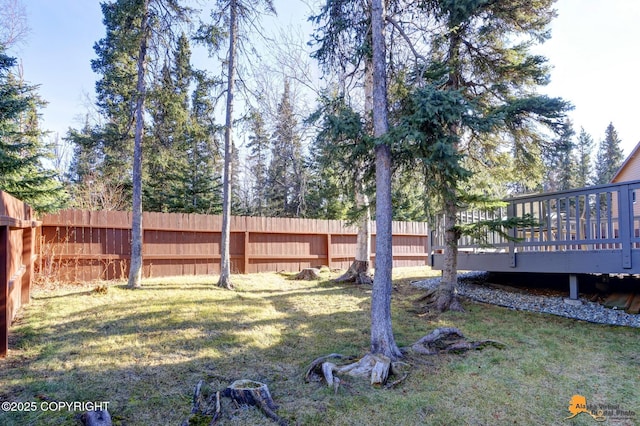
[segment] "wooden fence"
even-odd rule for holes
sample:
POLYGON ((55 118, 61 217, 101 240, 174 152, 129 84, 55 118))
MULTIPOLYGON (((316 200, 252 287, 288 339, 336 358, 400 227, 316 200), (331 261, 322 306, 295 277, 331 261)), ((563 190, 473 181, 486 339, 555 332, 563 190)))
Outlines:
POLYGON ((34 220, 33 212, 29 206, 0 190, 0 345, 0 357, 6 357, 8 349, 8 330, 19 308, 30 301, 30 290, 36 258, 35 251, 35 242, 36 228, 39 224, 34 220))
MULTIPOLYGON (((230 251, 232 272, 245 273, 276 271, 297 271, 303 268, 324 265, 334 268, 347 268, 354 258, 357 229, 342 221, 254 217, 231 217, 230 251)), ((130 257, 131 214, 126 212, 68 210, 43 217, 39 272, 44 275, 67 281, 79 281, 127 278, 130 257)), ((143 273, 145 277, 208 274, 219 273, 222 216, 187 214, 143 213, 143 273)), ((427 265, 429 249, 427 224, 423 223, 393 222, 393 244, 394 266, 408 266, 427 265)), ((375 248, 375 235, 372 242, 375 248)))

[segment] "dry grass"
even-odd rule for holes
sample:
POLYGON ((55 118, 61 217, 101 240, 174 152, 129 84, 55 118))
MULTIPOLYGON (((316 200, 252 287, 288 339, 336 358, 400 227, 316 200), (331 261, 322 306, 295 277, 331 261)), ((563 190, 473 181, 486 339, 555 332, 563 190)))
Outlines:
MULTIPOLYGON (((581 393, 590 403, 614 404, 637 413, 635 419, 608 419, 606 424, 633 424, 640 421, 640 356, 638 352, 640 330, 596 325, 546 315, 518 312, 487 305, 465 303, 466 313, 421 314, 414 303, 421 295, 408 281, 426 276, 430 271, 399 269, 394 284, 393 319, 396 339, 401 346, 410 344, 438 326, 457 326, 471 339, 497 339, 509 345, 504 351, 491 348, 473 353, 407 360, 414 366, 408 379, 394 390, 375 389, 354 379, 336 394, 317 383, 304 383, 305 366, 318 356, 333 352, 362 356, 369 348, 369 289, 320 281, 291 281, 278 274, 234 276, 236 292, 215 288, 216 277, 201 277, 146 280, 142 290, 131 291, 116 283, 37 291, 10 332, 12 349, 7 359, 0 361, 0 401, 26 402, 59 401, 106 401, 117 425, 178 425, 190 414, 192 390, 199 379, 205 379, 212 389, 222 389, 235 379, 246 378, 267 383, 283 417, 296 425, 409 425, 594 424, 585 413, 565 422, 570 396, 581 393)), ((0 413, 1 425, 45 425, 74 424, 78 412, 45 412, 39 409, 34 412, 0 413)), ((250 425, 273 424, 254 409, 238 409, 227 404, 220 425, 250 425)))

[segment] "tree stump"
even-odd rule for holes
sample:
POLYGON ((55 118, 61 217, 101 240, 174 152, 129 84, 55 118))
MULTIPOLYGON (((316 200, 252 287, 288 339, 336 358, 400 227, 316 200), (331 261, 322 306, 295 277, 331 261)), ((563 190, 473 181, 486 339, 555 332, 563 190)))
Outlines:
POLYGON ((305 268, 296 275, 295 275, 293 279, 296 280, 308 280, 308 281, 321 279, 320 278, 320 273, 319 269, 315 268, 305 268))
POLYGON ((275 421, 280 425, 287 425, 287 422, 279 417, 274 410, 278 409, 271 396, 268 388, 266 384, 260 382, 249 380, 237 380, 223 391, 223 396, 229 397, 239 404, 244 404, 259 407, 265 415, 275 421))
POLYGON ((110 415, 107 410, 99 410, 95 411, 88 411, 82 414, 81 419, 82 424, 86 426, 112 426, 112 421, 110 415))

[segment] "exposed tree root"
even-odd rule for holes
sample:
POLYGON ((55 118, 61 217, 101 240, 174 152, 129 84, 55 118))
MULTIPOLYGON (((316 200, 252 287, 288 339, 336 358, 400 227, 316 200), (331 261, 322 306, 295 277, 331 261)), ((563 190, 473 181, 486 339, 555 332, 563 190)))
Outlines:
POLYGON ((356 284, 360 284, 373 285, 373 279, 370 271, 370 267, 369 262, 363 261, 355 260, 350 266, 348 270, 344 274, 337 278, 332 281, 337 282, 352 282, 356 284))
POLYGON ((435 310, 439 312, 444 312, 449 310, 459 312, 464 312, 464 309, 457 294, 452 294, 447 291, 443 291, 438 288, 430 290, 422 297, 417 302, 426 302, 426 304, 422 306, 422 309, 426 311, 435 310))
MULTIPOLYGON (((408 364, 401 362, 392 362, 387 356, 380 354, 368 354, 359 360, 348 364, 339 366, 328 360, 333 359, 337 360, 346 359, 343 355, 337 354, 330 355, 318 358, 311 363, 307 370, 305 377, 306 382, 324 380, 328 386, 333 388, 337 391, 338 387, 345 382, 336 375, 348 375, 354 377, 358 377, 369 378, 371 385, 386 385, 390 375, 402 375, 398 372, 404 372, 405 368, 408 364)), ((391 387, 395 386, 407 377, 405 376, 401 380, 392 383, 391 387)))
MULTIPOLYGON (((408 377, 411 366, 404 362, 399 361, 393 362, 386 356, 379 354, 368 354, 359 360, 345 365, 337 365, 341 360, 352 359, 339 354, 334 353, 329 355, 317 358, 310 364, 305 375, 305 381, 324 381, 337 392, 338 388, 345 383, 338 375, 348 375, 356 377, 369 377, 372 385, 380 385, 386 388, 393 388, 400 384, 408 377), (398 378, 389 382, 389 376, 394 376, 398 378)), ((460 330, 452 327, 445 327, 436 329, 420 339, 407 348, 403 348, 403 352, 421 355, 434 355, 442 353, 460 353, 472 350, 478 350, 491 346, 501 349, 505 347, 503 343, 491 340, 473 341, 467 341, 460 330)))
POLYGON ((473 341, 467 341, 463 334, 459 329, 451 327, 445 327, 436 329, 427 335, 423 337, 410 346, 409 349, 416 353, 426 355, 433 355, 445 352, 461 353, 471 350, 478 350, 490 346, 502 349, 507 346, 500 342, 491 340, 473 341))
POLYGON ((229 290, 234 290, 233 284, 232 283, 230 277, 224 277, 224 279, 221 275, 217 284, 218 287, 229 290))

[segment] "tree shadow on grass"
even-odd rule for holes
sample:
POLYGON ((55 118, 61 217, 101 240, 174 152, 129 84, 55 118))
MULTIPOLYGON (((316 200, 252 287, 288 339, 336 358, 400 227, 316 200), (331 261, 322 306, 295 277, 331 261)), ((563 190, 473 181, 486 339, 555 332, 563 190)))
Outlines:
MULTIPOLYGON (((117 424, 179 424, 190 413, 193 388, 199 379, 205 379, 215 387, 225 388, 233 380, 247 378, 267 383, 277 403, 281 405, 281 415, 292 420, 308 411, 313 417, 325 405, 305 399, 322 388, 302 384, 305 365, 318 355, 337 350, 360 353, 367 340, 368 313, 362 311, 361 304, 366 296, 352 289, 333 286, 328 287, 306 284, 307 288, 271 289, 238 292, 208 292, 197 286, 171 290, 187 296, 183 298, 166 298, 167 292, 109 290, 116 293, 116 299, 94 297, 86 292, 33 301, 47 304, 52 320, 41 325, 18 326, 13 331, 17 346, 32 354, 24 362, 3 371, 3 397, 12 401, 108 401, 117 424), (77 306, 63 317, 54 315, 60 303, 77 306), (300 397, 307 406, 300 415, 300 397)), ((1 413, 0 424, 71 424, 76 413, 66 412, 30 413, 1 413)), ((249 424, 261 424, 262 416, 258 414, 249 424)))

